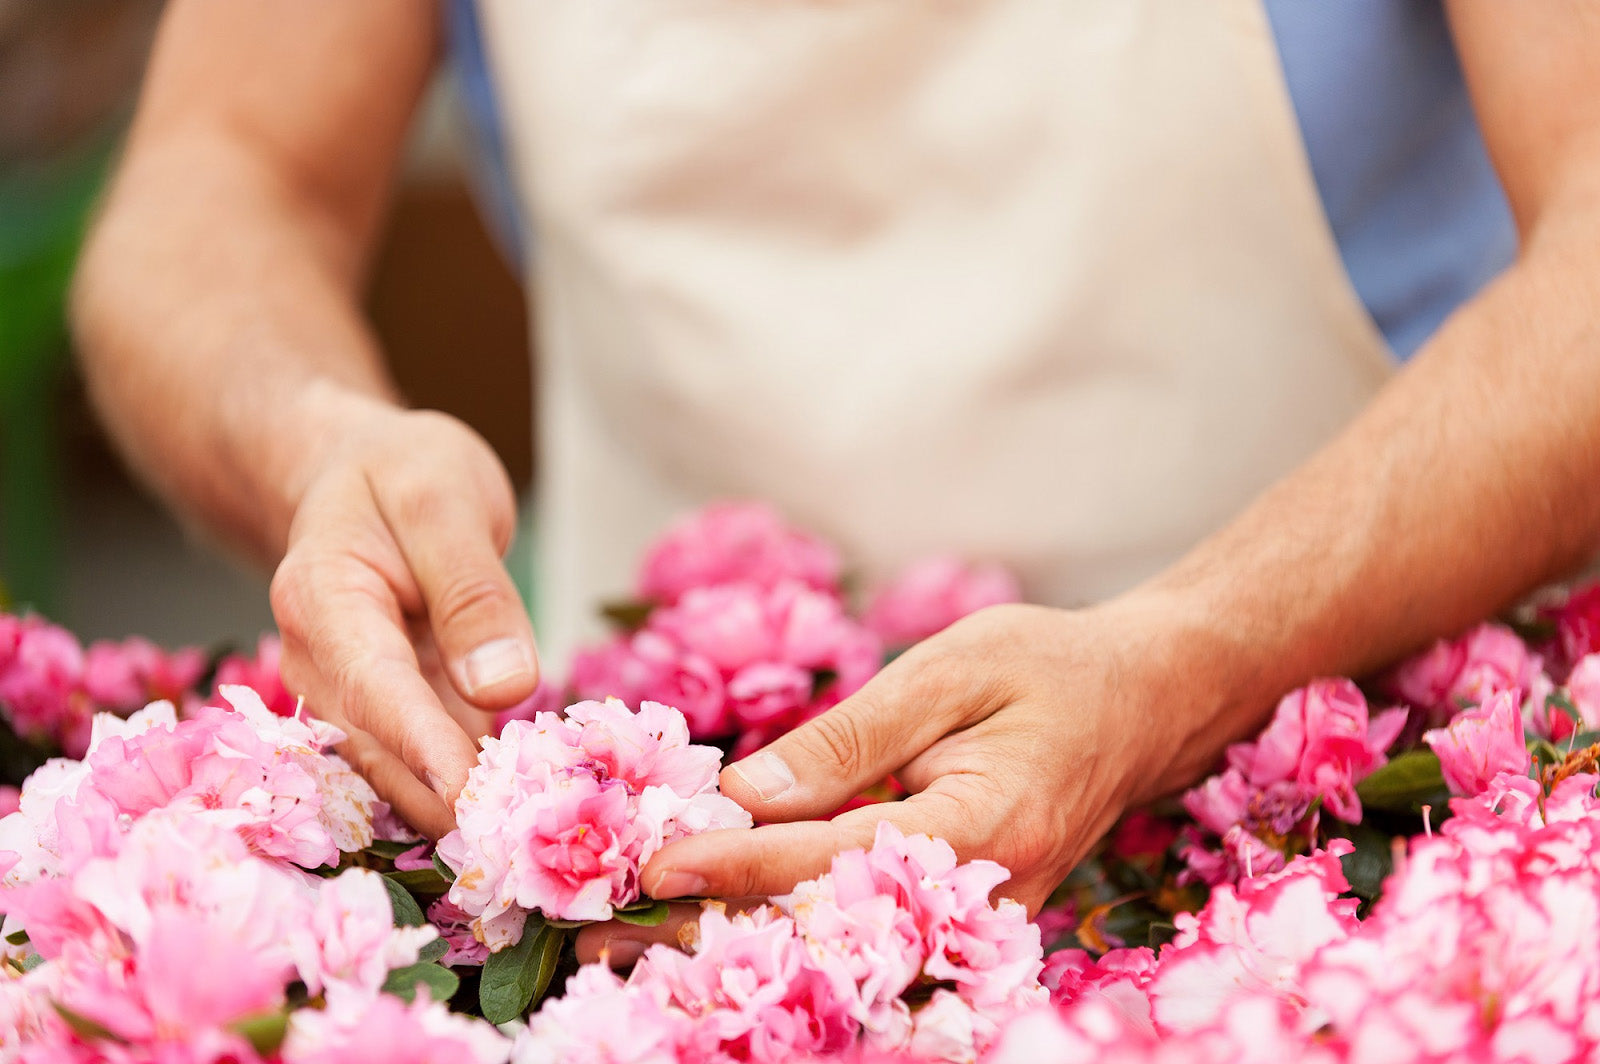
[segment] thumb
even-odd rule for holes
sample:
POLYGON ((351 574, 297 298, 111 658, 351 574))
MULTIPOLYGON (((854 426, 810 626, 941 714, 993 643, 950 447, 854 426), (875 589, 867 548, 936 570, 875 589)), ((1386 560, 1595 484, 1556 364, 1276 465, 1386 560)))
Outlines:
POLYGON ((920 666, 909 654, 898 659, 855 694, 756 753, 722 770, 720 789, 764 823, 824 817, 904 765, 954 729, 987 712, 973 676, 954 672, 936 659, 920 666))

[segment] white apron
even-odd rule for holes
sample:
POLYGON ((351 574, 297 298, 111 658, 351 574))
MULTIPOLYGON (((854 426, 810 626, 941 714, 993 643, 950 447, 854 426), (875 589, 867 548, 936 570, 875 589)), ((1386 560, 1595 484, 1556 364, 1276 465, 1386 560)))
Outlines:
POLYGON ((562 662, 601 598, 627 592, 638 551, 670 518, 713 497, 759 496, 838 543, 868 579, 936 549, 1008 563, 1035 601, 1074 606, 1111 596, 1166 566, 1332 436, 1392 372, 1388 350, 1349 284, 1319 203, 1261 0, 480 0, 514 166, 537 230, 541 443, 538 592, 544 658, 562 662))

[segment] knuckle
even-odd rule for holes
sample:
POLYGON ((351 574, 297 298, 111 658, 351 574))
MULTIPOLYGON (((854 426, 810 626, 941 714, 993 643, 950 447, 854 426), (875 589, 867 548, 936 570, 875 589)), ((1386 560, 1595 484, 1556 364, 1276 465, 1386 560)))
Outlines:
POLYGON ((486 577, 467 577, 450 582, 429 604, 430 615, 436 626, 448 630, 471 622, 481 616, 491 616, 505 611, 511 604, 510 594, 501 581, 486 577))
POLYGON ((284 558, 275 571, 269 586, 269 605, 280 629, 289 633, 299 633, 304 631, 308 614, 305 601, 307 585, 303 575, 304 567, 297 554, 291 552, 284 558))
POLYGON ((866 747, 866 733, 855 717, 848 713, 830 711, 809 722, 810 736, 819 754, 838 767, 843 776, 854 776, 870 761, 866 747))

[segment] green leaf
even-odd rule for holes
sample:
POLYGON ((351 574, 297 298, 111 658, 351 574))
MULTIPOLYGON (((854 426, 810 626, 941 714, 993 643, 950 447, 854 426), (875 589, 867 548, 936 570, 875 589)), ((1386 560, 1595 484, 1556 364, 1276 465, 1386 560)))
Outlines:
POLYGON ((28 944, 30 940, 26 929, 21 929, 5 936, 5 941, 14 946, 20 946, 28 944))
POLYGON ((405 887, 387 875, 382 877, 390 899, 394 923, 398 926, 420 926, 426 922, 421 909, 415 900, 405 887))
POLYGON ((273 1057, 281 1046, 287 1032, 288 1016, 285 1011, 273 1011, 243 1018, 228 1025, 230 1030, 245 1038, 261 1057, 273 1057))
POLYGON ((126 1044, 126 1040, 94 1020, 90 1019, 58 1002, 52 1002, 54 1009, 66 1024, 78 1035, 88 1041, 106 1040, 126 1044))
POLYGON ((1354 850, 1341 858, 1342 868, 1353 892, 1364 901, 1371 902, 1380 895, 1383 883, 1393 870, 1391 836, 1364 825, 1353 825, 1347 836, 1354 846, 1354 850))
POLYGON ((460 981, 458 976, 451 970, 435 963, 421 962, 390 971, 382 989, 387 992, 408 1002, 414 1001, 418 986, 426 987, 432 1000, 438 1002, 447 1001, 459 990, 460 981))
POLYGON ((614 910, 613 918, 620 922, 638 926, 649 927, 660 926, 670 915, 670 907, 666 901, 648 901, 642 904, 614 910))
POLYGON ((18 963, 19 967, 25 973, 31 971, 45 962, 43 956, 37 953, 29 953, 20 959, 18 963))
POLYGON ((449 944, 442 937, 425 944, 419 951, 419 963, 427 963, 439 961, 449 950, 449 944))
POLYGON ((1363 805, 1388 811, 1418 812, 1423 805, 1444 806, 1450 797, 1444 782, 1438 758, 1430 749, 1415 749, 1400 754, 1359 782, 1355 790, 1363 805))
POLYGON ((485 1019, 494 1024, 507 1023, 522 1016, 534 996, 542 962, 544 941, 548 935, 560 936, 560 932, 548 928, 538 913, 529 913, 521 937, 516 944, 489 955, 482 969, 479 986, 479 1004, 485 1019))
POLYGON ((564 930, 579 929, 597 921, 575 920, 562 920, 546 918, 547 925, 553 928, 564 930))
POLYGON ((644 626, 656 604, 645 600, 620 600, 601 604, 600 609, 601 616, 623 632, 632 633, 644 626))
POLYGON ((445 879, 432 867, 382 873, 386 878, 412 892, 434 895, 445 894, 449 889, 453 881, 445 879))
POLYGON ((412 842, 381 840, 376 840, 366 848, 365 852, 374 856, 387 860, 392 860, 402 854, 416 847, 421 842, 412 842))
POLYGON ((456 877, 455 871, 448 866, 435 851, 430 858, 434 868, 442 880, 448 884, 453 885, 456 877))
POLYGON ((559 929, 547 927, 543 933, 539 951, 538 963, 531 1002, 536 1005, 542 1000, 550 985, 560 962, 567 938, 566 933, 559 929))

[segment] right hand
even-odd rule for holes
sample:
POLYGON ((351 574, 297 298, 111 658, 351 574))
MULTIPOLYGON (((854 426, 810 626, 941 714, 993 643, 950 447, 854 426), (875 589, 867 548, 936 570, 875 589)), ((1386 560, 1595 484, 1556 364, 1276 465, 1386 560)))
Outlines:
POLYGON ((285 553, 272 582, 271 605, 283 639, 282 673, 288 689, 304 697, 309 711, 348 734, 339 751, 412 826, 434 839, 453 828, 453 803, 477 757, 476 740, 490 729, 493 711, 514 705, 533 693, 539 668, 530 620, 501 560, 515 530, 516 503, 509 477, 488 444, 459 420, 432 411, 407 411, 376 400, 352 397, 342 403, 327 445, 304 478, 285 553))

